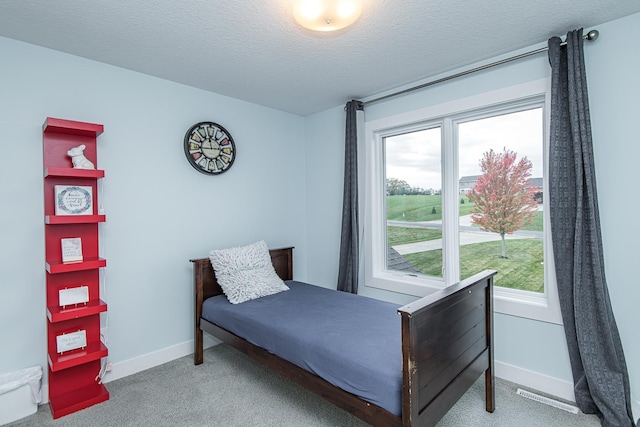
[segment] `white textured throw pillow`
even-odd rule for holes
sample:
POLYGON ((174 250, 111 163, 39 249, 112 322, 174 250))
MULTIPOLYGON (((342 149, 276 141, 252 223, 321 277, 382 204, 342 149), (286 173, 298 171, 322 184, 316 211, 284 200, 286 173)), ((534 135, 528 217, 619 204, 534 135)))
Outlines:
POLYGON ((260 241, 250 245, 219 250, 210 251, 209 257, 215 272, 217 280, 230 303, 236 304, 261 297, 278 293, 289 289, 276 273, 271 260, 266 242, 260 241))

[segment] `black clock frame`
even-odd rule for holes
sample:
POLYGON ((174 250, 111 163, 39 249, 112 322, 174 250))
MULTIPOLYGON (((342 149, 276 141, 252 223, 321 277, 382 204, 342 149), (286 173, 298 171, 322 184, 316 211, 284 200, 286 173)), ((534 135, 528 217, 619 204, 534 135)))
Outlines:
MULTIPOLYGON (((222 126, 214 122, 208 121, 204 121, 195 124, 189 128, 184 138, 184 149, 185 155, 191 166, 199 172, 208 175, 219 175, 229 170, 235 161, 236 155, 236 148, 235 143, 230 133, 222 126), (203 128, 206 127, 211 127, 223 133, 230 145, 231 151, 231 155, 222 152, 218 157, 223 156, 228 159, 228 163, 221 160, 217 160, 221 163, 225 164, 225 167, 221 169, 211 170, 204 169, 193 156, 190 147, 193 133, 199 128, 203 128)), ((199 133, 199 136, 205 140, 212 138, 207 131, 204 132, 208 135, 206 137, 199 133)), ((216 160, 217 158, 212 158, 203 153, 201 147, 200 151, 203 156, 211 160, 216 160)), ((219 139, 213 139, 219 143, 219 139)))

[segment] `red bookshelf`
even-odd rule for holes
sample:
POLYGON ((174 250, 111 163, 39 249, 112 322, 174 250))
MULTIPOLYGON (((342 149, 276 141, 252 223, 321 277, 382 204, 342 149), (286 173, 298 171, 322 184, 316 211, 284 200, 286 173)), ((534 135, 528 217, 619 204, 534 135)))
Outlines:
POLYGON ((100 403, 109 399, 109 394, 105 387, 101 384, 96 383, 83 387, 77 388, 66 393, 59 394, 55 401, 51 401, 50 405, 53 413, 56 413, 60 417, 76 412, 90 406, 100 403))
POLYGON ((106 175, 103 170, 95 170, 75 169, 67 167, 52 167, 44 169, 44 177, 63 177, 86 178, 90 179, 93 178, 102 178, 106 175))
POLYGON ((106 265, 106 260, 101 258, 86 258, 86 256, 82 262, 64 263, 61 261, 56 260, 54 261, 46 261, 46 271, 51 274, 64 273, 68 272, 77 271, 87 270, 105 267, 106 265))
POLYGON ((106 215, 85 215, 80 217, 68 216, 45 215, 45 224, 68 224, 91 223, 97 223, 106 221, 106 215))
POLYGON ((47 316, 50 322, 60 322, 81 317, 89 316, 103 312, 106 312, 107 308, 107 304, 101 300, 94 300, 84 304, 75 305, 67 307, 53 306, 47 307, 47 316))
POLYGON ((109 355, 106 347, 102 342, 98 341, 96 342, 89 342, 86 347, 60 354, 49 354, 49 368, 54 372, 75 367, 92 361, 98 360, 109 355))
POLYGON ((106 267, 106 260, 99 256, 99 242, 98 225, 106 221, 106 216, 98 211, 98 180, 104 177, 104 170, 74 169, 71 159, 67 154, 68 149, 85 144, 84 155, 97 166, 97 138, 103 131, 103 125, 52 118, 47 118, 43 125, 44 204, 47 333, 49 402, 54 419, 64 416, 109 399, 109 394, 105 386, 95 380, 101 368, 101 359, 108 355, 108 349, 100 340, 100 313, 107 312, 107 304, 100 299, 100 280, 99 269, 106 267), (55 215, 55 185, 91 187, 92 211, 90 215, 55 215), (61 239, 81 237, 83 258, 81 262, 62 263, 61 239), (57 339, 60 335, 83 330, 86 341, 84 346, 59 352, 57 339), (60 291, 83 286, 82 291, 89 297, 87 302, 61 306, 62 296, 60 291))

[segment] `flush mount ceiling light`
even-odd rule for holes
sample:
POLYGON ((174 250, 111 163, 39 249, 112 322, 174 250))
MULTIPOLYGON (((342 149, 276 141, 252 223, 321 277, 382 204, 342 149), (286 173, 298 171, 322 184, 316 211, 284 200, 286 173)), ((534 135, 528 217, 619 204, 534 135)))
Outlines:
POLYGON ((294 0, 293 11, 293 15, 296 21, 304 27, 316 31, 332 31, 344 28, 355 22, 362 12, 362 0, 294 0))

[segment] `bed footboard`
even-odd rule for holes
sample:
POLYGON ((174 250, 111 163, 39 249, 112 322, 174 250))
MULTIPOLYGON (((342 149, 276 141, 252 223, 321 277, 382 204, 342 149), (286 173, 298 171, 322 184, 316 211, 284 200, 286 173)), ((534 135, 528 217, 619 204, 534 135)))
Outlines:
POLYGON ((448 288, 401 307, 398 311, 402 318, 403 376, 403 426, 434 426, 481 375, 485 372, 486 411, 493 412, 495 408, 495 392, 493 358, 493 277, 497 272, 486 270, 448 288))

